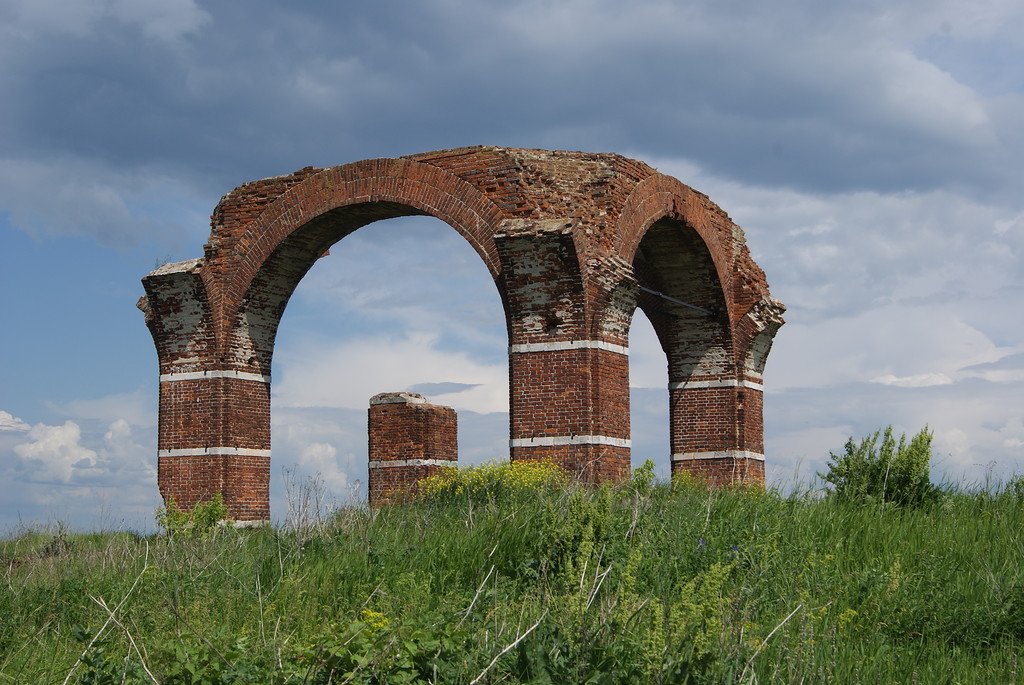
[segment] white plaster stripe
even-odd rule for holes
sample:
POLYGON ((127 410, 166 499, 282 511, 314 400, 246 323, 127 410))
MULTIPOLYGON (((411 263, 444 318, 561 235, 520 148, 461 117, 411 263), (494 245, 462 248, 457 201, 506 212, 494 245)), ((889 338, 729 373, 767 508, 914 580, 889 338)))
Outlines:
POLYGON ((599 435, 574 435, 572 436, 542 436, 530 438, 515 438, 510 441, 511 447, 560 446, 571 445, 605 445, 630 448, 632 440, 599 435))
POLYGON ((672 462, 710 459, 743 458, 764 461, 765 459, 764 455, 756 452, 739 450, 725 450, 721 451, 694 452, 673 454, 671 458, 672 462))
POLYGON ((568 341, 516 344, 509 346, 509 353, 523 353, 585 349, 599 349, 627 356, 629 352, 628 346, 624 346, 598 340, 572 340, 568 341))
POLYGON ((233 447, 207 447, 204 448, 162 449, 158 451, 158 457, 201 456, 248 456, 271 457, 271 450, 263 449, 253 449, 233 447))
POLYGON ((457 467, 459 463, 455 460, 433 459, 421 459, 416 458, 412 459, 377 461, 369 461, 369 469, 411 466, 428 466, 457 467))
POLYGON ((270 525, 271 521, 269 520, 233 520, 229 521, 224 521, 218 522, 224 525, 229 525, 235 528, 241 529, 254 528, 266 525, 270 525))
POLYGON ((668 386, 670 390, 685 389, 700 389, 734 387, 743 387, 761 391, 764 389, 762 384, 747 380, 725 379, 718 380, 701 380, 691 381, 671 382, 668 386))
POLYGON ((189 372, 184 372, 165 374, 161 374, 159 378, 160 382, 169 382, 195 380, 201 380, 215 378, 231 378, 269 383, 271 382, 271 376, 232 370, 205 370, 207 371, 189 372))

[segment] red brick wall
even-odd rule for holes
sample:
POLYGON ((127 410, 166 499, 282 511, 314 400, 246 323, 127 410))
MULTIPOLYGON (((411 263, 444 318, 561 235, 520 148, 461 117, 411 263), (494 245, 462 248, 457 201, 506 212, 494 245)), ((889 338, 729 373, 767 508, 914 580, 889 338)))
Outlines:
POLYGON ((765 482, 764 461, 760 460, 744 458, 718 458, 681 461, 674 461, 672 465, 673 474, 681 472, 687 472, 710 485, 719 486, 741 483, 760 485, 765 482))
POLYGON ((420 479, 433 475, 446 466, 457 466, 458 455, 457 438, 457 414, 452 408, 427 403, 421 395, 404 392, 378 394, 371 399, 368 414, 368 448, 369 460, 368 497, 370 506, 377 506, 409 493, 420 479))

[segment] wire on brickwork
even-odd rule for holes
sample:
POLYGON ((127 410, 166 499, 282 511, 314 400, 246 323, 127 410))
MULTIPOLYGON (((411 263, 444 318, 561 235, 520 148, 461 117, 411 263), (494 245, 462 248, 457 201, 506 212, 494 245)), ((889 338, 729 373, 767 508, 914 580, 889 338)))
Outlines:
POLYGON ((664 294, 660 292, 638 284, 638 289, 646 293, 653 295, 680 306, 696 311, 700 312, 710 317, 716 316, 716 312, 683 301, 664 294))

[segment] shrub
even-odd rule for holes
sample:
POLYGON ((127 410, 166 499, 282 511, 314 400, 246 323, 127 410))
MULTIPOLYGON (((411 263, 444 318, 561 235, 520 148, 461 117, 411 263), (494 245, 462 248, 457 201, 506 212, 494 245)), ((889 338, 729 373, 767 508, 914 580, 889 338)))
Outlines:
POLYGON ((893 435, 892 425, 883 431, 878 431, 857 443, 850 437, 842 454, 831 453, 827 473, 818 475, 834 487, 835 496, 846 499, 873 500, 901 505, 916 505, 935 498, 939 491, 929 480, 932 432, 925 427, 907 443, 905 434, 900 435, 898 444, 893 435))
POLYGON ((492 463, 466 468, 447 468, 439 473, 422 480, 417 484, 417 494, 424 499, 454 495, 486 498, 500 495, 521 493, 564 485, 569 480, 566 472, 556 464, 545 461, 519 461, 507 463, 492 463))
POLYGON ((210 535, 220 522, 226 519, 229 513, 220 492, 213 496, 210 500, 197 503, 190 511, 184 511, 178 507, 172 496, 168 499, 166 507, 161 507, 156 510, 156 523, 169 536, 178 536, 188 538, 204 538, 210 535))
POLYGON ((1024 475, 1017 475, 1010 479, 1007 483, 1004 489, 1004 493, 1009 497, 1017 500, 1018 501, 1024 502, 1024 475))

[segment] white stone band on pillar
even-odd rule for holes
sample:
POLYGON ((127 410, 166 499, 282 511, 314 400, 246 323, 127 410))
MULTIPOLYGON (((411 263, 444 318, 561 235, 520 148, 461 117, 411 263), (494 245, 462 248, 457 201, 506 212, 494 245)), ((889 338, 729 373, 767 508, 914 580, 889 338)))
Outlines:
POLYGON ((186 372, 161 374, 159 378, 160 382, 173 382, 180 381, 201 380, 219 378, 229 378, 267 383, 271 382, 271 376, 233 370, 204 370, 206 371, 186 372))
POLYGON ((742 387, 764 392, 764 388, 762 384, 748 380, 724 379, 718 380, 701 380, 674 382, 670 382, 668 385, 669 390, 688 389, 704 389, 717 388, 742 387))
POLYGON ((629 352, 629 347, 598 340, 572 340, 570 341, 562 341, 535 343, 514 344, 509 347, 509 353, 523 353, 557 351, 581 349, 598 349, 628 356, 629 352))
POLYGON ((674 462, 699 460, 722 459, 728 459, 732 458, 741 459, 748 459, 760 461, 764 461, 765 458, 763 454, 750 451, 736 450, 724 450, 720 451, 693 452, 673 454, 670 459, 674 462))
POLYGON ((178 457, 201 456, 246 456, 267 457, 271 457, 271 450, 267 449, 253 449, 233 447, 207 447, 204 448, 162 449, 158 451, 158 457, 178 457))
POLYGON ((456 468, 459 463, 455 460, 433 459, 415 459, 376 461, 368 461, 369 469, 380 468, 417 466, 435 466, 456 468))
POLYGON ((510 441, 511 447, 537 447, 579 445, 606 445, 627 448, 631 447, 631 440, 599 435, 575 435, 573 436, 542 436, 530 438, 517 438, 510 441))

